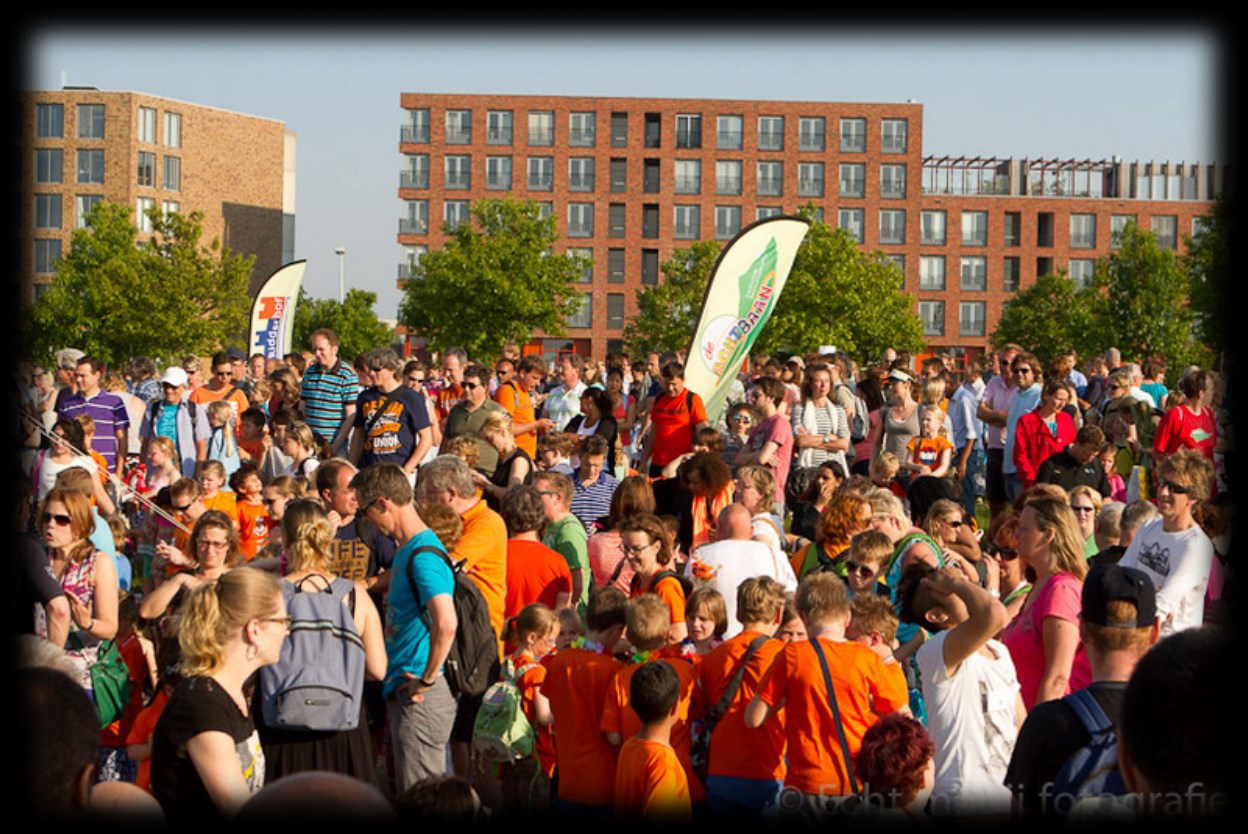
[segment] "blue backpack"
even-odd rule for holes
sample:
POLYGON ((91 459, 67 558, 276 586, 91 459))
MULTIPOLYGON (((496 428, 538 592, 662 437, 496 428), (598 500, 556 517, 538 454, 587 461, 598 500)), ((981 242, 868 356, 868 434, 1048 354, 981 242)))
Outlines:
POLYGON ((1085 797, 1110 796, 1122 796, 1129 793, 1118 766, 1117 734, 1112 722, 1088 689, 1081 689, 1062 699, 1074 711, 1091 737, 1090 742, 1071 756, 1062 767, 1054 779, 1051 803, 1058 812, 1064 814, 1079 800, 1085 797))

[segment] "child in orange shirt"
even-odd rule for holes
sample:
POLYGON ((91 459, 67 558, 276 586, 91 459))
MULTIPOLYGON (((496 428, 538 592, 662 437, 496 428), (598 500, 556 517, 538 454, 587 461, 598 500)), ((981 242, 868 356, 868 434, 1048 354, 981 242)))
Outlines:
POLYGON ((855 786, 839 741, 842 729, 851 762, 866 730, 880 718, 909 703, 906 687, 887 672, 880 658, 867 647, 846 640, 845 633, 852 615, 845 583, 832 573, 813 573, 801 580, 794 600, 805 624, 808 640, 790 643, 778 655, 762 679, 757 693, 745 711, 745 726, 758 729, 784 707, 788 754, 785 784, 800 801, 784 802, 780 814, 791 820, 825 822, 837 805, 855 786), (819 653, 825 658, 838 708, 839 723, 834 717, 819 653))
POLYGON ((906 491, 897 478, 901 468, 901 462, 893 452, 883 451, 870 461, 868 469, 870 481, 877 486, 888 489, 902 501, 906 501, 906 491))
POLYGON ((618 588, 608 587, 591 593, 585 617, 586 633, 546 661, 547 673, 541 690, 549 702, 555 735, 556 770, 558 783, 556 813, 563 820, 610 823, 614 809, 613 803, 616 772, 616 752, 599 729, 608 690, 616 674, 624 665, 611 654, 624 632, 626 597, 618 588))
MULTIPOLYGON (((880 657, 888 674, 894 678, 894 685, 906 686, 905 674, 902 666, 893 656, 899 619, 887 596, 867 593, 861 593, 854 596, 851 603, 851 620, 846 632, 846 638, 868 648, 880 657)), ((903 714, 911 715, 908 705, 897 710, 903 714)))
POLYGON ((621 748, 615 781, 614 802, 616 819, 623 820, 689 821, 692 815, 691 797, 686 773, 670 743, 671 730, 678 721, 681 682, 673 666, 660 660, 641 664, 632 675, 629 685, 629 703, 643 724, 641 730, 625 741, 621 748))
POLYGON ((176 637, 164 637, 157 651, 159 682, 158 688, 150 703, 139 712, 125 739, 127 755, 139 765, 135 784, 147 791, 151 791, 150 775, 152 739, 157 724, 169 697, 183 679, 178 671, 180 651, 176 637))
POLYGON ((225 467, 220 461, 210 459, 199 462, 197 466, 196 477, 201 489, 201 499, 205 509, 214 509, 222 511, 229 517, 236 528, 240 525, 239 511, 237 507, 237 491, 229 491, 222 489, 226 485, 227 475, 225 467))
POLYGON ((250 562, 259 550, 263 548, 267 543, 271 519, 263 499, 263 485, 256 468, 253 464, 243 464, 231 478, 231 486, 239 497, 237 503, 240 543, 245 559, 250 562))
POLYGON ((723 596, 714 588, 707 586, 698 589, 691 593, 686 603, 686 620, 688 636, 681 644, 682 653, 693 661, 696 668, 700 659, 722 643, 722 638, 728 627, 727 611, 723 596))
POLYGON ((929 475, 943 478, 948 473, 952 459, 953 443, 941 433, 945 414, 938 405, 930 404, 920 407, 921 434, 913 438, 906 446, 912 458, 903 466, 915 476, 929 475))

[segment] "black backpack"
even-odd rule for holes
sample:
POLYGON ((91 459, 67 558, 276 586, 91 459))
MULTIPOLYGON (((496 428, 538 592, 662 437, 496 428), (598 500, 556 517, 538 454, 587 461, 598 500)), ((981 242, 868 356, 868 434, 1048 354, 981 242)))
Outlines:
POLYGON ((412 571, 412 563, 421 552, 435 553, 448 564, 454 576, 453 602, 458 622, 451 648, 444 666, 444 673, 452 692, 473 697, 481 694, 498 679, 500 670, 498 636, 492 626, 486 601, 475 583, 463 570, 464 562, 454 563, 443 549, 429 545, 417 548, 408 564, 406 574, 413 596, 421 605, 427 621, 428 613, 418 591, 412 571))
POLYGON ((1075 713, 1090 736, 1089 743, 1071 755, 1054 778, 1050 800, 1059 813, 1064 814, 1080 799, 1085 797, 1122 796, 1128 793, 1118 762, 1117 732, 1112 722, 1090 691, 1085 688, 1066 696, 1063 700, 1075 713))
MULTIPOLYGON (((656 589, 660 581, 667 577, 673 577, 677 579, 681 585, 682 591, 686 599, 691 595, 694 590, 692 580, 672 570, 668 569, 658 572, 651 581, 646 589, 646 593, 657 593, 656 589)), ((638 577, 635 575, 632 581, 632 588, 636 588, 638 577)))

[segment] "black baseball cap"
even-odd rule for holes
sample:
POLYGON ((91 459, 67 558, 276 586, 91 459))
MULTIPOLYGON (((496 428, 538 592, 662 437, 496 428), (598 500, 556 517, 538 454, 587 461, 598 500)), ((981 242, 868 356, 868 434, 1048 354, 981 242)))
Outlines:
POLYGON ((1152 582, 1145 573, 1137 569, 1114 564, 1104 564, 1093 567, 1086 576, 1082 589, 1082 619, 1089 624, 1118 628, 1140 628, 1152 626, 1156 617, 1155 589, 1152 582), (1136 610, 1135 620, 1111 620, 1108 614, 1109 603, 1115 599, 1134 603, 1136 610))
POLYGON ((239 347, 231 347, 226 350, 227 357, 232 361, 242 361, 246 359, 246 355, 239 347))

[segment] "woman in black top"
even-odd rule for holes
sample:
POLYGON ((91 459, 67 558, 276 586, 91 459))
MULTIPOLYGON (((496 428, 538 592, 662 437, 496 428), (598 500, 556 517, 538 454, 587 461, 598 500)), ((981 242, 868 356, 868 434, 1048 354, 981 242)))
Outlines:
POLYGON ((490 413, 477 434, 498 451, 499 461, 493 475, 488 478, 472 469, 474 484, 481 489, 488 506, 496 512, 500 511, 502 498, 513 485, 528 484, 536 467, 526 451, 517 446, 512 430, 513 421, 509 413, 503 411, 490 413))
POLYGON ((618 421, 612 416, 613 406, 610 394, 603 388, 587 387, 581 397, 582 414, 572 418, 566 426, 565 431, 579 438, 591 435, 602 436, 608 443, 606 466, 608 472, 614 474, 616 470, 616 453, 619 437, 618 421))

